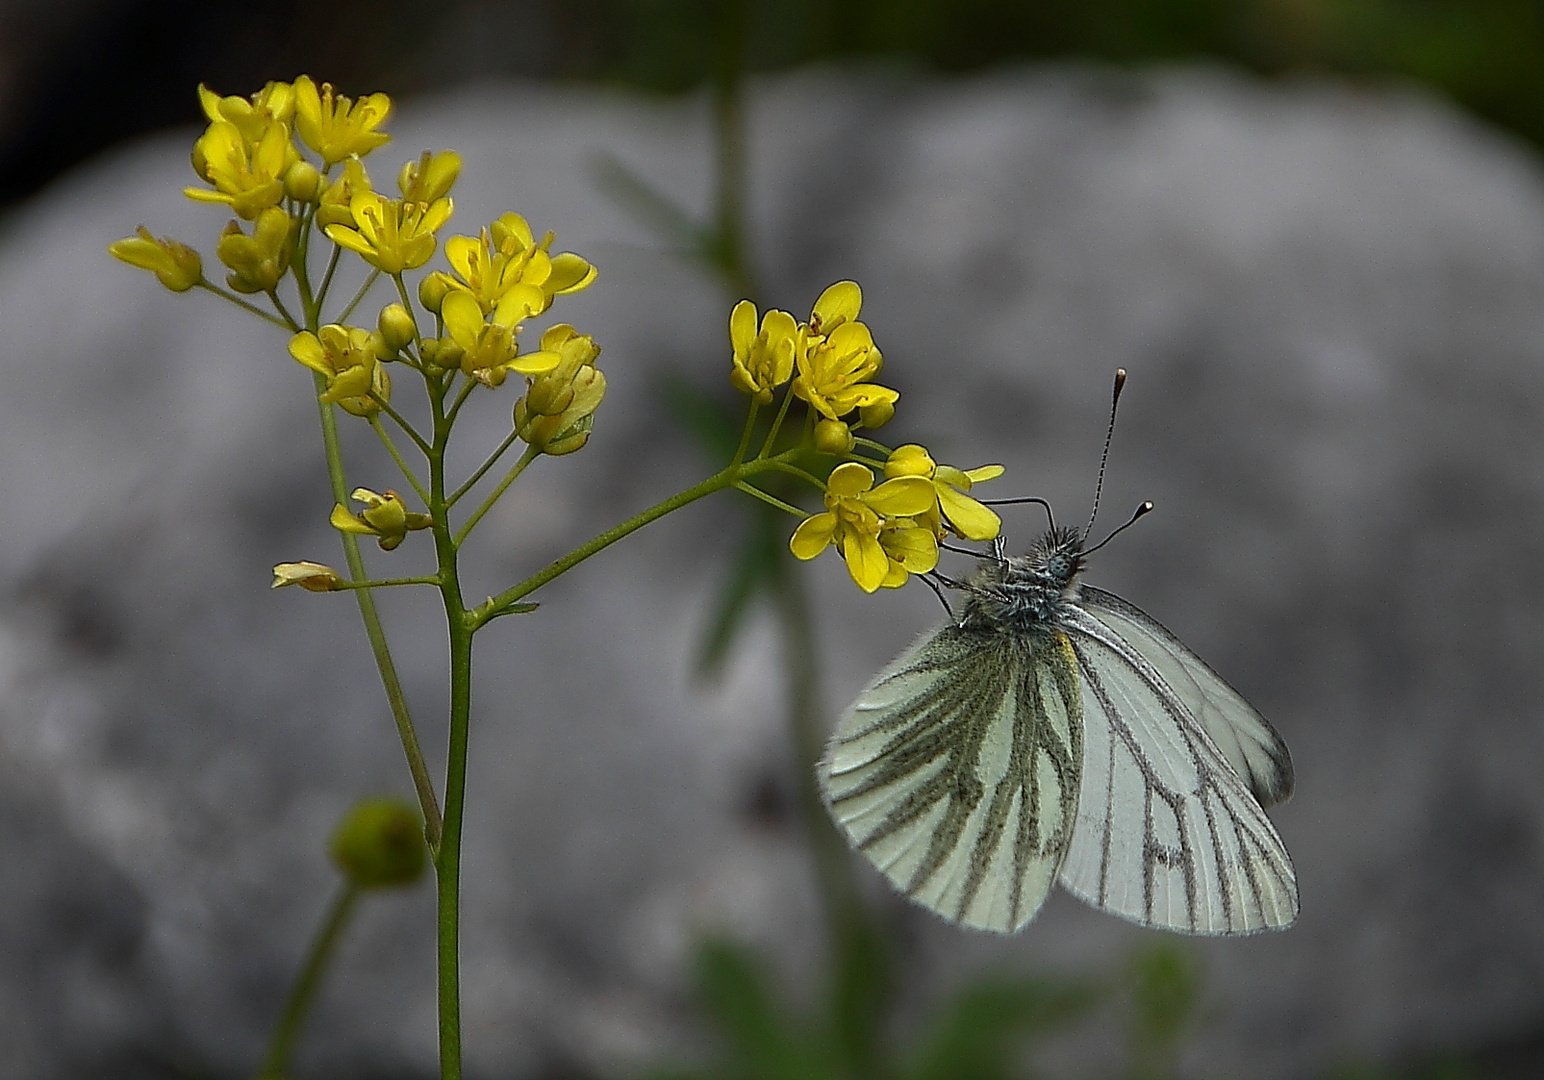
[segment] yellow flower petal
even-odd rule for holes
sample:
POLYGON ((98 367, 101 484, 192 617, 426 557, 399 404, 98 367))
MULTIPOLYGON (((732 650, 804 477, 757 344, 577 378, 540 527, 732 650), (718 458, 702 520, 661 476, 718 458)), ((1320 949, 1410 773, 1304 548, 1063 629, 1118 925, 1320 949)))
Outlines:
POLYGON ((984 482, 1001 476, 1005 471, 1005 466, 993 464, 966 471, 963 473, 974 483, 984 482))
POLYGON ((812 311, 811 324, 817 333, 830 334, 838 325, 856 320, 861 307, 861 290, 857 283, 852 281, 841 281, 827 288, 817 300, 812 311))
POLYGON ((935 487, 931 481, 916 475, 887 480, 862 498, 865 503, 879 513, 891 517, 905 517, 926 512, 933 506, 936 498, 935 487))
POLYGON ((873 485, 874 475, 868 468, 856 462, 846 462, 836 467, 827 479, 828 495, 840 497, 853 497, 870 489, 873 485))
POLYGON ((837 522, 836 514, 828 512, 806 518, 796 529, 789 541, 790 550, 794 556, 802 560, 812 560, 828 547, 832 541, 837 522))
POLYGON ((959 535, 967 539, 979 541, 992 539, 999 535, 1002 520, 995 512, 978 501, 960 493, 945 484, 937 484, 937 495, 942 512, 959 535))
POLYGON ((912 526, 902 526, 898 528, 884 530, 880 535, 880 541, 890 559, 910 573, 919 574, 933 570, 938 565, 939 551, 936 539, 929 530, 912 526))
POLYGON ((740 300, 732 310, 729 325, 731 346, 737 355, 743 356, 748 353, 757 335, 757 309, 751 300, 740 300))
POLYGON ((857 585, 866 592, 874 592, 881 586, 889 572, 890 560, 876 537, 866 532, 849 531, 843 536, 842 543, 843 554, 850 574, 857 585))

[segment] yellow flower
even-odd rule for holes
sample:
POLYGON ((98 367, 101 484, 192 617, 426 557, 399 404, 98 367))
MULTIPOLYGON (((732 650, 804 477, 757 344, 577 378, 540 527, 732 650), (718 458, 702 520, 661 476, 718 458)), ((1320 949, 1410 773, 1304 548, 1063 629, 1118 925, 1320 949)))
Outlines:
POLYGON ((758 333, 756 306, 749 300, 742 300, 733 308, 729 324, 732 358, 731 382, 738 389, 752 396, 762 405, 773 401, 773 391, 789 380, 792 374, 798 328, 791 314, 778 310, 770 310, 762 317, 758 333))
POLYGON ((844 557, 851 577, 866 592, 903 583, 908 573, 923 573, 937 565, 937 547, 925 530, 903 519, 926 512, 935 500, 930 482, 914 475, 888 480, 876 488, 872 471, 855 461, 839 465, 829 476, 825 498, 826 512, 808 518, 798 526, 790 540, 790 551, 801 560, 813 559, 829 546, 836 545, 844 557))
POLYGON ((939 540, 943 538, 943 518, 947 520, 958 536, 975 541, 993 540, 1002 529, 1002 519, 992 510, 964 493, 974 485, 1003 475, 1002 465, 985 465, 966 472, 950 465, 937 465, 928 451, 913 442, 892 451, 885 463, 885 477, 919 476, 933 483, 934 501, 926 514, 917 516, 917 522, 929 528, 939 540))
POLYGON ((462 162, 460 155, 452 151, 444 151, 432 154, 425 150, 419 160, 406 162, 399 171, 398 184, 405 201, 431 203, 447 195, 458 177, 462 162))
POLYGON ((155 239, 144 226, 139 226, 136 236, 118 240, 109 245, 108 250, 111 255, 130 265, 153 272, 161 283, 172 292, 188 291, 202 280, 202 267, 200 254, 191 247, 169 238, 155 239))
POLYGON ((268 207, 257 216, 251 237, 247 236, 235 220, 229 223, 217 244, 217 256, 232 272, 226 279, 232 290, 247 294, 272 292, 289 267, 296 241, 295 224, 284 210, 278 207, 268 207))
POLYGON ((457 276, 442 275, 444 285, 472 294, 487 315, 502 306, 508 311, 518 306, 526 309, 525 317, 543 314, 556 295, 573 293, 589 286, 597 276, 595 268, 577 254, 564 253, 552 257, 548 250, 555 236, 549 232, 537 243, 526 221, 517 214, 506 213, 477 236, 455 236, 446 241, 446 256, 457 276))
POLYGON ((892 389, 864 381, 881 370, 882 358, 866 325, 856 320, 861 304, 861 292, 855 282, 843 281, 828 288, 816 302, 808 325, 802 329, 794 353, 799 374, 793 379, 794 392, 829 420, 837 420, 858 409, 885 403, 893 405, 900 395, 892 389))
POLYGON ((942 516, 957 535, 969 540, 980 541, 993 539, 999 535, 1001 522, 997 514, 983 504, 965 494, 976 483, 996 478, 1005 471, 1001 465, 989 465, 966 471, 949 466, 936 464, 923 446, 909 443, 894 450, 884 465, 886 478, 917 476, 931 481, 935 495, 934 503, 926 514, 918 515, 917 520, 941 539, 944 534, 942 516))
POLYGON ((356 515, 349 513, 342 504, 336 504, 330 518, 332 526, 344 532, 378 537, 378 545, 389 552, 400 544, 407 532, 429 528, 433 521, 430 515, 408 511, 396 492, 389 490, 383 495, 366 488, 359 488, 350 494, 353 500, 364 504, 366 508, 356 515))
POLYGON ((527 393, 514 406, 514 424, 519 435, 525 442, 547 454, 556 456, 577 451, 587 442, 593 421, 593 415, 604 397, 606 386, 604 375, 594 366, 600 350, 588 335, 580 335, 570 326, 558 323, 543 334, 540 353, 558 356, 558 362, 549 372, 529 379, 527 393))
POLYGON ((195 172, 215 187, 213 191, 189 187, 184 193, 193 200, 227 204, 241 219, 252 220, 264 209, 278 204, 284 197, 283 176, 297 157, 284 122, 268 118, 257 138, 247 139, 235 124, 225 121, 212 122, 195 144, 192 159, 195 172))
POLYGON ((341 174, 331 181, 321 193, 315 219, 318 225, 324 228, 335 225, 353 226, 351 207, 354 197, 360 193, 372 191, 371 181, 362 163, 357 159, 351 159, 345 163, 341 174))
POLYGON ((306 330, 293 336, 289 344, 289 351, 296 361, 326 377, 326 388, 318 399, 325 403, 336 403, 352 415, 366 417, 379 412, 380 406, 370 395, 389 401, 391 389, 390 379, 382 362, 385 347, 381 337, 361 328, 330 324, 321 327, 316 335, 306 330))
MULTIPOLYGON (((528 375, 538 375, 554 369, 560 358, 555 353, 539 352, 519 354, 517 345, 518 323, 527 313, 518 296, 510 293, 490 320, 485 320, 482 308, 469 292, 458 290, 447 294, 442 301, 440 313, 447 335, 460 351, 455 364, 467 375, 491 387, 500 386, 511 370, 528 375)), ((441 353, 437 356, 441 366, 448 366, 445 355, 441 353)))
POLYGON ((295 99, 293 87, 288 83, 271 81, 249 99, 234 95, 222 97, 201 84, 198 89, 201 106, 210 123, 223 122, 233 124, 250 143, 259 141, 270 122, 275 121, 288 125, 294 113, 295 99))
POLYGON ((296 584, 305 590, 317 592, 336 591, 343 583, 341 576, 332 568, 322 564, 303 561, 299 562, 278 564, 273 568, 274 578, 270 588, 278 588, 296 584))
POLYGON ((421 266, 431 258, 436 246, 435 232, 452 214, 452 201, 447 197, 428 204, 389 199, 370 191, 360 191, 353 195, 349 207, 354 226, 328 225, 325 230, 327 236, 340 246, 356 252, 369 263, 385 273, 393 275, 421 266))
POLYGON ((296 132, 304 143, 318 153, 328 167, 355 155, 362 156, 389 141, 390 135, 374 130, 388 118, 392 107, 391 99, 383 93, 369 94, 355 102, 347 97, 335 94, 331 84, 323 83, 319 91, 309 76, 301 75, 294 83, 294 107, 296 132))

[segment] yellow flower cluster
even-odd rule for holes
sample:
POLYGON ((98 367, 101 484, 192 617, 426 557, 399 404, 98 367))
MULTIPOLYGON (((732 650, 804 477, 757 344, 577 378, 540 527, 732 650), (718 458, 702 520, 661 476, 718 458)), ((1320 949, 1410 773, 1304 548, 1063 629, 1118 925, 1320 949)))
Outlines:
POLYGON ((930 572, 937 566, 940 542, 950 533, 975 542, 997 537, 1001 521, 992 510, 967 494, 974 484, 1002 475, 1002 466, 992 465, 966 471, 937 463, 923 446, 910 443, 892 451, 855 435, 855 430, 880 427, 893 417, 899 393, 870 380, 881 371, 882 357, 868 327, 859 320, 862 298, 858 284, 844 280, 826 289, 815 304, 808 322, 798 324, 788 312, 770 309, 758 320, 755 304, 742 300, 730 315, 731 383, 761 405, 770 404, 782 385, 811 408, 807 446, 822 454, 845 458, 831 470, 824 484, 825 512, 806 517, 790 538, 790 550, 805 561, 833 546, 840 552, 854 581, 866 592, 902 586, 911 575, 930 572), (855 454, 861 441, 864 450, 887 452, 884 460, 855 454), (876 486, 873 465, 881 468, 886 479, 876 486))
MULTIPOLYGON (((402 275, 431 263, 454 208, 451 195, 463 160, 453 151, 426 152, 402 165, 396 176, 397 195, 377 190, 362 159, 391 140, 382 128, 393 112, 391 98, 379 93, 352 99, 303 75, 290 82, 271 82, 250 97, 222 96, 200 86, 199 100, 208 125, 193 146, 192 166, 201 183, 184 190, 194 200, 227 208, 233 216, 214 246, 230 293, 206 279, 199 251, 174 239, 157 238, 144 228, 108 247, 113 257, 154 274, 167 289, 179 292, 202 287, 290 329, 289 354, 319 377, 319 400, 376 423, 381 413, 426 445, 392 405, 391 363, 406 365, 422 376, 431 397, 454 411, 474 386, 500 387, 511 373, 527 376, 526 392, 514 406, 514 436, 545 455, 571 454, 585 445, 607 384, 594 362, 601 351, 591 338, 564 324, 549 328, 536 349, 520 349, 522 324, 549 311, 556 297, 584 290, 596 280, 596 268, 578 254, 553 251, 554 234, 537 234, 520 214, 506 213, 475 234, 444 238, 445 269, 431 269, 419 280, 416 298, 429 315, 422 331, 402 275), (322 315, 341 254, 356 254, 373 272, 393 279, 400 301, 384 306, 373 329, 346 323, 362 292, 334 323, 322 315), (324 237, 332 246, 325 273, 313 278, 309 262, 324 237), (267 296, 273 316, 242 299, 267 296)), ((381 496, 362 488, 353 496, 367 505, 357 516, 338 506, 331 522, 346 532, 376 536, 387 551, 400 544, 407 531, 428 527, 429 517, 411 512, 393 492, 381 496)), ((333 580, 309 564, 286 564, 281 582, 316 590, 329 588, 333 580)))

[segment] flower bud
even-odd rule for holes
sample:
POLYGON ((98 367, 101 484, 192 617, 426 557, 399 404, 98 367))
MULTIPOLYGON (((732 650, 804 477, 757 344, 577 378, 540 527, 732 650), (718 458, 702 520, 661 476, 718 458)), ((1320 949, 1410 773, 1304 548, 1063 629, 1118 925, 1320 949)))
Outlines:
POLYGON ((439 315, 444 298, 451 287, 451 279, 442 272, 432 272, 421 279, 418 289, 418 299, 425 309, 439 315))
POLYGON ((384 888, 410 885, 422 876, 427 864, 427 850, 418 812, 406 803, 392 798, 375 798, 361 801, 347 813, 334 832, 330 844, 330 854, 336 866, 354 886, 366 889, 384 888))
POLYGON ((303 561, 299 562, 277 564, 273 569, 274 579, 270 587, 277 588, 292 585, 297 585, 306 590, 316 592, 336 591, 342 584, 343 580, 334 568, 318 563, 303 561))
POLYGON ((408 161, 402 166, 398 176, 398 185, 405 199, 415 202, 431 203, 448 194, 458 177, 462 162, 459 155, 451 150, 432 154, 426 150, 417 161, 408 161))
POLYGON ((285 211, 277 207, 270 207, 261 211, 254 220, 252 235, 247 236, 236 221, 229 222, 217 243, 216 253, 221 262, 231 269, 226 281, 234 291, 248 294, 272 292, 287 271, 294 250, 295 224, 285 211))
POLYGON ((876 429, 889 422, 895 412, 894 402, 881 400, 870 404, 859 406, 859 416, 865 428, 876 429))
POLYGON ((130 265, 153 272, 164 287, 175 292, 188 291, 202 280, 201 255, 191 247, 169 238, 155 239, 144 226, 139 226, 136 236, 115 241, 108 248, 110 254, 130 265))
POLYGON ((316 202, 320 193, 322 180, 319 170, 312 164, 304 160, 298 160, 287 169, 284 176, 284 188, 287 196, 301 203, 311 203, 316 202))
POLYGON ((813 440, 815 448, 824 453, 835 455, 843 455, 851 451, 855 444, 855 437, 847 424, 837 420, 823 419, 815 425, 813 440))
POLYGON ((416 333, 416 323, 406 308, 401 303, 393 303, 382 309, 378 322, 379 331, 384 344, 386 356, 394 356, 413 343, 416 333))
POLYGON ((936 464, 925 448, 917 444, 907 444, 897 448, 891 453, 884 465, 884 475, 889 479, 907 476, 933 477, 936 470, 936 464))

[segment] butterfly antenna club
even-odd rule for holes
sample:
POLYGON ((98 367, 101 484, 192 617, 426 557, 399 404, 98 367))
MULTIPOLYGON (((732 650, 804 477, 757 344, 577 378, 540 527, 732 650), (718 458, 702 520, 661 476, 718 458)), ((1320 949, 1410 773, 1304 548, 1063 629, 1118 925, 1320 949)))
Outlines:
POLYGON ((1107 544, 1116 536, 1132 525, 1143 516, 1154 509, 1154 504, 1150 501, 1144 501, 1137 508, 1131 517, 1123 524, 1114 530, 1102 541, 1082 553, 1086 556, 1096 552, 1107 544))
POLYGON ((1090 534, 1098 512, 1108 457, 1114 430, 1119 399, 1126 380, 1126 370, 1119 367, 1115 373, 1109 422, 1100 463, 1090 519, 1084 533, 1085 541, 1090 534))

